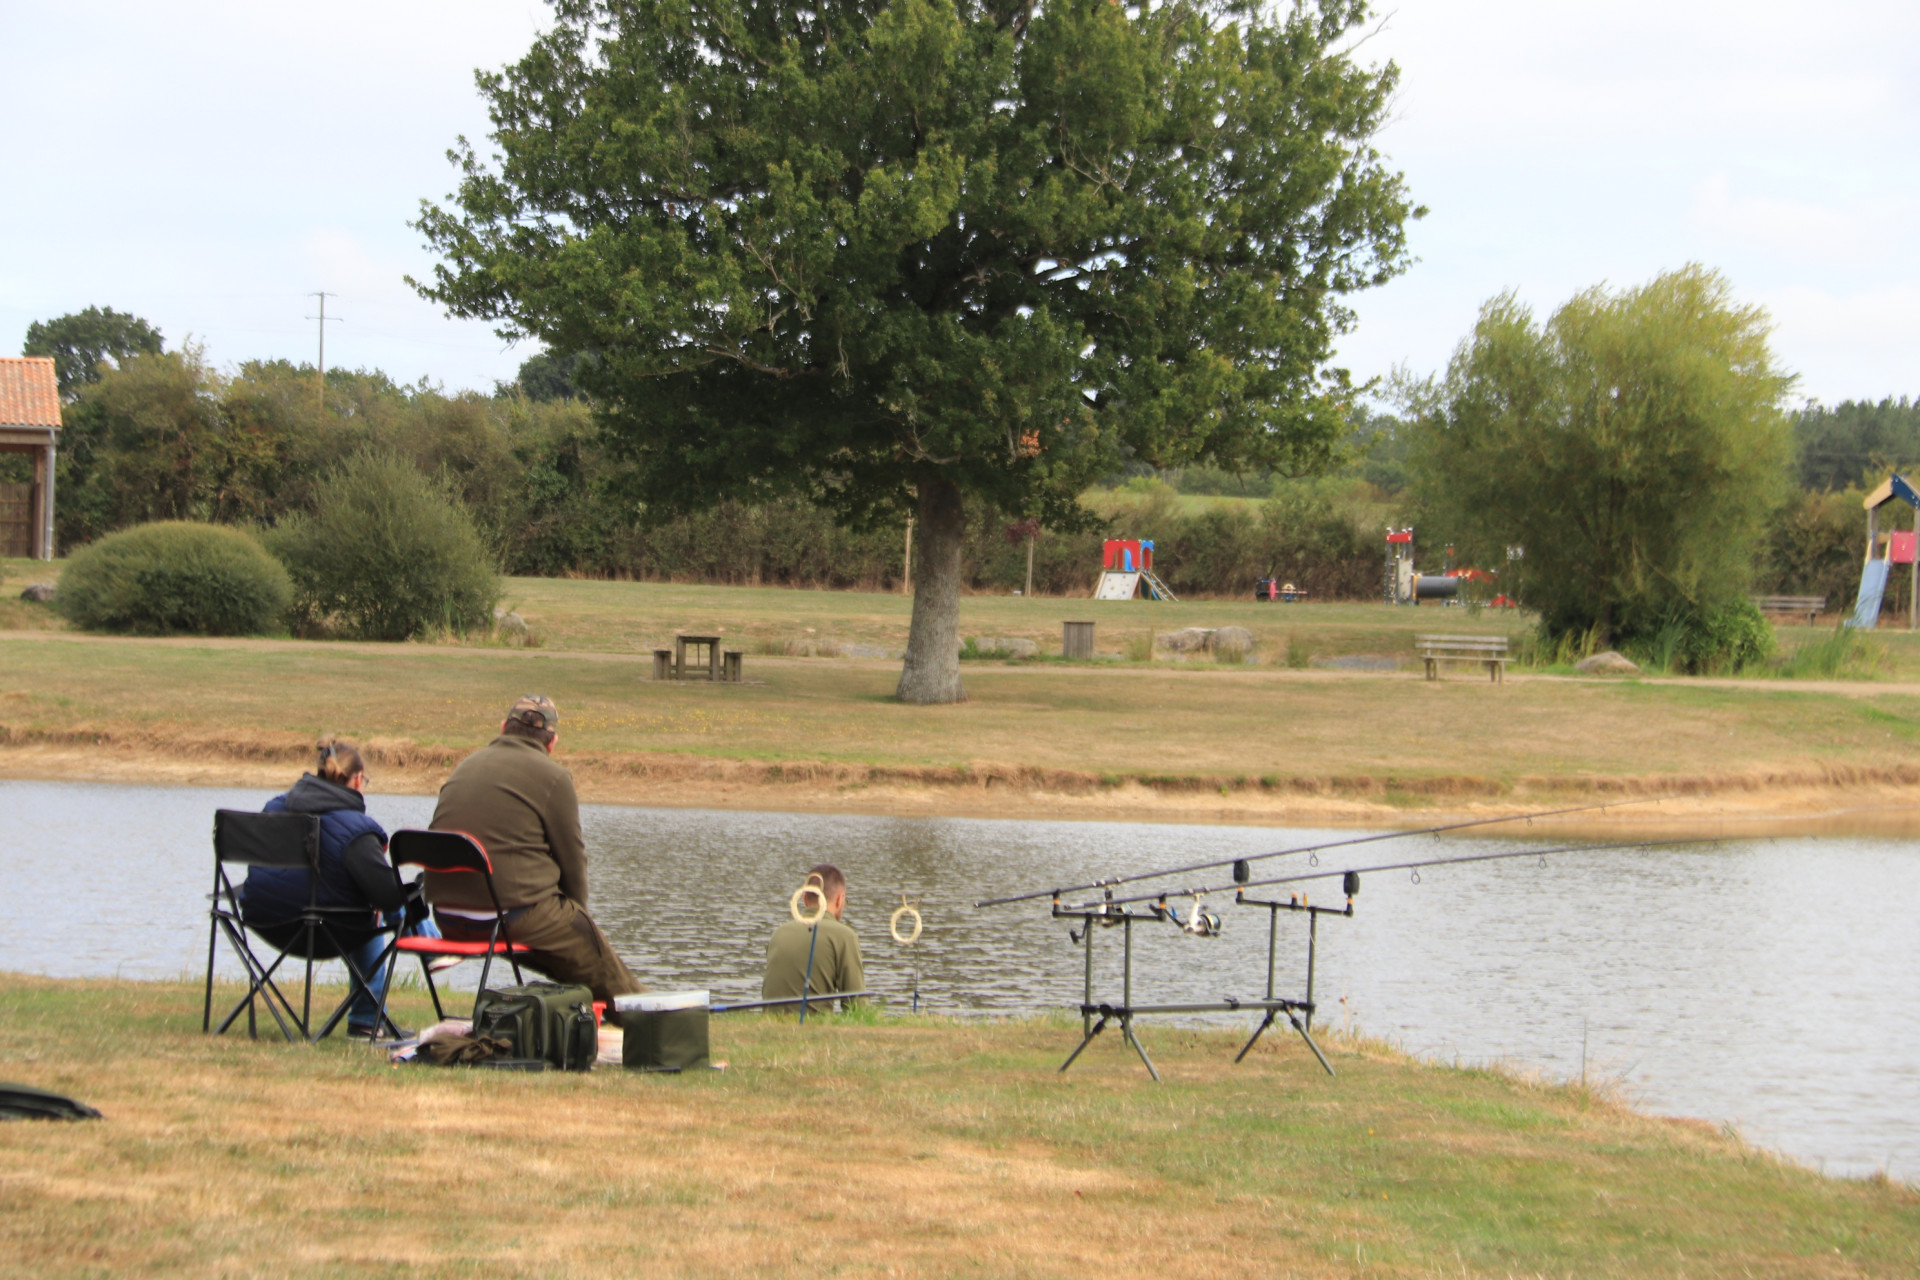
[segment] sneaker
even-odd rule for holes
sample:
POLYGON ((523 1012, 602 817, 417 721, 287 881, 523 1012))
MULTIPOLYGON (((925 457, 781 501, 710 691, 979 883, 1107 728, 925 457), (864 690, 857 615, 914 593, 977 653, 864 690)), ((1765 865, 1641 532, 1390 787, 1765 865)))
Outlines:
POLYGON ((432 973, 441 973, 462 963, 465 957, 451 954, 442 954, 434 957, 427 962, 427 970, 432 973))
POLYGON ((349 1038, 373 1041, 383 1039, 401 1041, 413 1039, 417 1035, 415 1031, 399 1027, 394 1034, 385 1038, 376 1033, 376 1028, 370 1024, 354 1024, 350 1023, 348 1027, 349 1038))

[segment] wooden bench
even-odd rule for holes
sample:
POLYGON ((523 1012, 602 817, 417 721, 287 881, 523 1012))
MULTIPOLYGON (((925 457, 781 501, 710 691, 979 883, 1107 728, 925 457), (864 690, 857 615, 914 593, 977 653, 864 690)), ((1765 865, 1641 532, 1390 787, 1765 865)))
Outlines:
POLYGON ((1805 614, 1810 625, 1817 619, 1818 615, 1826 611, 1827 596, 1755 596, 1749 598, 1764 613, 1773 613, 1793 615, 1805 614))
POLYGON ((1439 663, 1447 661, 1470 661, 1485 664, 1492 682, 1502 682, 1504 666, 1509 660, 1507 639, 1503 637, 1446 635, 1416 635, 1415 644, 1424 662, 1426 679, 1437 680, 1439 672, 1439 663))

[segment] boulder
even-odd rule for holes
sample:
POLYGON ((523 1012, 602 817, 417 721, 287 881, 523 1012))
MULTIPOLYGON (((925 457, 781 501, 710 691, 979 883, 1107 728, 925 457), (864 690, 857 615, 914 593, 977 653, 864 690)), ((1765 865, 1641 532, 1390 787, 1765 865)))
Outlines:
POLYGON ((856 643, 842 643, 837 646, 839 656, 860 659, 887 659, 900 656, 890 650, 879 646, 856 643))
POLYGON ((528 628, 524 619, 516 612, 496 610, 495 630, 500 636, 510 638, 524 638, 528 633, 528 628))
POLYGON ((1575 671, 1584 674, 1608 674, 1631 675, 1640 674, 1641 670, 1637 665, 1616 651, 1609 650, 1594 654, 1575 664, 1575 671))
POLYGON ((41 582, 28 585, 20 594, 20 598, 27 601, 38 603, 50 603, 54 596, 55 589, 53 584, 41 582))
POLYGON ((1210 628, 1188 627, 1180 630, 1155 635, 1155 647, 1174 653, 1186 653, 1203 651, 1209 647, 1215 630, 1210 628))
POLYGON ((1245 628, 1236 626, 1229 626, 1214 630, 1210 644, 1216 654, 1239 654, 1244 656, 1253 652, 1257 646, 1257 640, 1251 631, 1245 628))
POLYGON ((1011 657, 1023 659, 1037 656, 1039 651, 1037 642, 1024 638, 993 636, 980 636, 973 639, 975 650, 981 653, 1003 653, 1011 657))

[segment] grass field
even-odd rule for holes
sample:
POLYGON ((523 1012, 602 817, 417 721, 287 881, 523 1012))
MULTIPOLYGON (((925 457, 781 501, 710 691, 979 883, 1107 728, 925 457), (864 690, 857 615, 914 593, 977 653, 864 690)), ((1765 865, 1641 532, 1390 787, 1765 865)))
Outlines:
POLYGON ((1641 1277, 1904 1277, 1920 1273, 1920 1194, 1898 1183, 1833 1181, 1779 1162, 1704 1124, 1645 1118, 1610 1102, 1603 1091, 1415 1063, 1376 1045, 1329 1038, 1338 1079, 1327 1079, 1296 1041, 1273 1036, 1235 1068, 1236 1033, 1147 1031, 1168 1083, 1155 1087, 1118 1043, 1100 1043, 1065 1077, 1054 1072, 1079 1025, 1065 1020, 955 1023, 934 1019, 715 1019, 714 1048, 730 1069, 681 1079, 602 1070, 576 1077, 389 1066, 366 1048, 330 1042, 317 1048, 201 1036, 195 985, 60 981, 7 975, 0 1001, 0 1052, 6 1078, 66 1092, 101 1109, 104 1121, 0 1124, 0 1275, 237 1274, 314 1275, 958 1276, 1641 1277))
MULTIPOLYGON (((39 776, 94 776, 77 755, 144 757, 149 776, 181 781, 237 780, 236 762, 283 772, 322 731, 373 741, 381 785, 428 789, 489 731, 513 696, 539 688, 563 707, 562 751, 591 798, 672 803, 738 802, 725 786, 813 786, 808 805, 844 802, 859 788, 946 786, 946 811, 994 811, 987 788, 1092 794, 1083 807, 1095 817, 1119 787, 1177 796, 1191 816, 1231 818, 1250 804, 1346 795, 1389 807, 1503 798, 1533 803, 1561 793, 1747 792, 1920 784, 1920 685, 1891 681, 1569 679, 1517 673, 1497 687, 1469 670, 1429 683, 1412 671, 1325 670, 1308 659, 1360 654, 1410 660, 1418 630, 1516 631, 1510 616, 1362 605, 1160 604, 979 597, 963 600, 964 635, 1030 637, 1053 647, 1062 618, 1097 617, 1101 650, 1132 652, 1131 660, 966 663, 967 703, 910 708, 892 701, 898 660, 817 656, 903 646, 911 601, 899 595, 557 580, 511 580, 508 600, 531 624, 538 646, 116 638, 18 626, 0 642, 0 770, 39 776), (717 632, 749 651, 744 687, 652 682, 649 651, 679 631, 717 632), (1149 634, 1188 625, 1245 625, 1261 639, 1253 664, 1145 659, 1149 634)), ((1910 637, 1898 633, 1875 641, 1899 668, 1910 637)))

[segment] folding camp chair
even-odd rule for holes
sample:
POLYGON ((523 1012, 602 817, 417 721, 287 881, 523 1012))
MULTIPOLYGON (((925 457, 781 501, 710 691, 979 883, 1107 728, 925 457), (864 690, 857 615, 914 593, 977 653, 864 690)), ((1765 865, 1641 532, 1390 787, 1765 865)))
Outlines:
POLYGON ((323 907, 318 904, 320 831, 317 815, 258 812, 216 810, 214 826, 215 882, 211 896, 207 975, 203 1008, 203 1030, 223 1035, 244 1008, 250 1036, 257 1037, 255 1002, 262 1001, 287 1040, 309 1036, 314 963, 339 957, 351 976, 349 996, 325 1026, 328 1032, 357 994, 368 986, 366 976, 358 971, 351 958, 352 949, 380 929, 377 913, 363 907, 323 907), (244 918, 239 892, 226 873, 227 864, 304 869, 308 876, 308 903, 296 917, 266 924, 244 918), (247 972, 248 990, 215 1029, 211 1021, 212 993, 217 944, 223 934, 247 972), (274 977, 289 955, 304 961, 302 1004, 297 1011, 274 977), (249 941, 249 933, 274 951, 271 963, 263 962, 249 941), (268 936, 262 929, 271 928, 285 943, 268 936))
MULTIPOLYGON (((388 847, 396 878, 403 867, 417 867, 431 874, 469 874, 481 877, 494 913, 488 940, 471 942, 416 936, 398 936, 386 954, 389 976, 386 990, 391 991, 392 968, 401 953, 418 956, 438 1020, 446 1017, 428 961, 438 956, 485 957, 478 989, 484 992, 494 955, 506 956, 518 984, 524 981, 516 957, 531 949, 510 939, 509 914, 501 905, 494 885, 492 863, 480 841, 463 832, 438 830, 404 829, 394 832, 388 847)), ((384 993, 380 1015, 385 1018, 384 993)))

